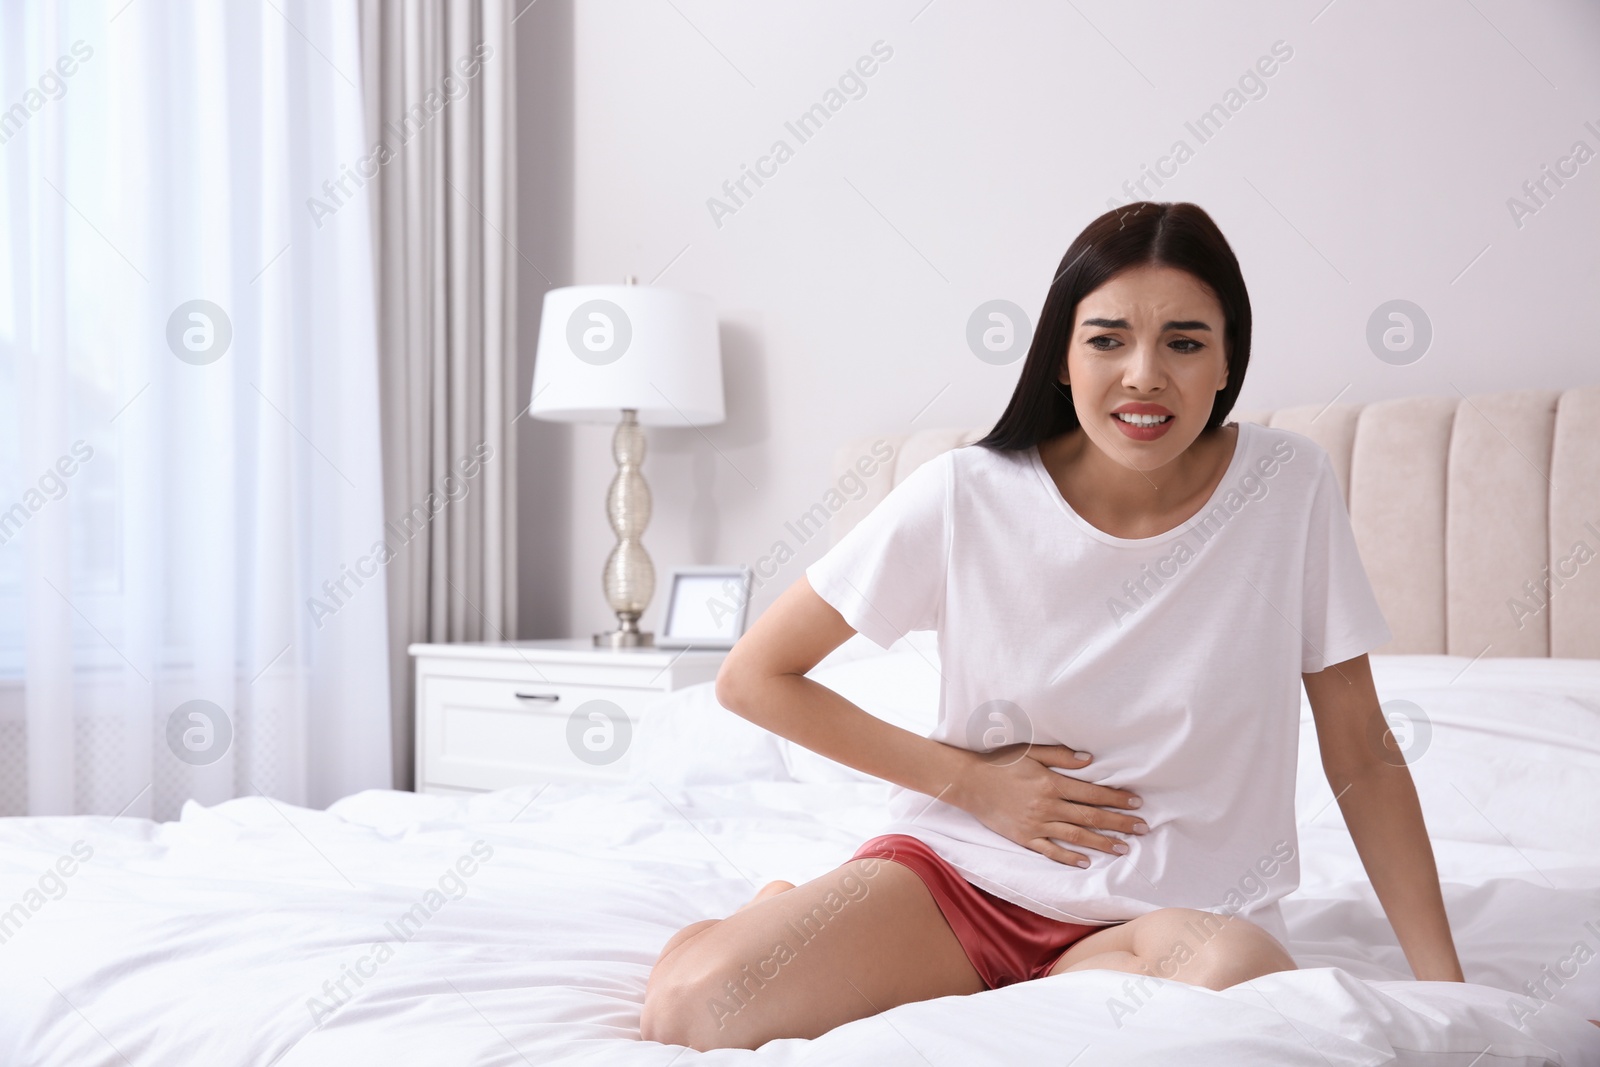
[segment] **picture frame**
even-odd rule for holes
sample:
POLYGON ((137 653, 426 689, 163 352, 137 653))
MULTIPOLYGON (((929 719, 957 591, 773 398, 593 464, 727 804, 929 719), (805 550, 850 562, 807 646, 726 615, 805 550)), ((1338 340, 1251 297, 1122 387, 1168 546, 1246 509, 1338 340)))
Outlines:
POLYGON ((654 640, 656 647, 677 648, 731 649, 745 630, 752 583, 752 572, 748 566, 696 565, 673 567, 660 629, 654 640))

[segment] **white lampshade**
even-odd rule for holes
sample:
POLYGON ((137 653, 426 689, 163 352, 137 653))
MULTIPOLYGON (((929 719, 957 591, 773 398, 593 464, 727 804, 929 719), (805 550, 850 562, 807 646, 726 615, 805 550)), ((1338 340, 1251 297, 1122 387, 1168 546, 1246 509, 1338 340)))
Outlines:
POLYGON ((587 285, 554 289, 545 293, 529 413, 538 418, 557 421, 615 423, 622 409, 635 409, 640 424, 679 427, 720 423, 725 417, 718 328, 713 301, 705 295, 651 286, 627 285, 587 285))

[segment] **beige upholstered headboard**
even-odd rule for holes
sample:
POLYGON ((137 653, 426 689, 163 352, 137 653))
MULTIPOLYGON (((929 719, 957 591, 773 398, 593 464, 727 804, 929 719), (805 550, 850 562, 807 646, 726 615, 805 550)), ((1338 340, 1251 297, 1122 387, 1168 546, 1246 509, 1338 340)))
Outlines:
MULTIPOLYGON (((1395 638, 1380 653, 1600 658, 1600 385, 1560 391, 1530 390, 1473 396, 1421 396, 1357 405, 1307 406, 1268 412, 1235 411, 1230 418, 1284 428, 1309 436, 1328 452, 1341 481, 1363 561, 1395 638)), ((984 436, 989 427, 879 435, 845 443, 835 455, 835 475, 872 466, 873 442, 887 442, 894 450, 893 462, 876 464, 863 497, 846 503, 832 518, 830 536, 835 542, 903 478, 931 456, 984 436)))

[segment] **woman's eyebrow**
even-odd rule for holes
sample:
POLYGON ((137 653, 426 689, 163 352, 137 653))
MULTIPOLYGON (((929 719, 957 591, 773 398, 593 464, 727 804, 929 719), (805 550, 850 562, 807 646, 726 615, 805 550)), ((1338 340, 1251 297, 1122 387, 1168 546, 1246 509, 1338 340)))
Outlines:
MULTIPOLYGON (((1164 324, 1162 328, 1163 332, 1174 330, 1195 331, 1203 331, 1210 332, 1211 328, 1201 320, 1172 320, 1164 324)), ((1090 318, 1083 321, 1080 325, 1106 328, 1125 329, 1129 328, 1128 320, 1122 319, 1090 318)))

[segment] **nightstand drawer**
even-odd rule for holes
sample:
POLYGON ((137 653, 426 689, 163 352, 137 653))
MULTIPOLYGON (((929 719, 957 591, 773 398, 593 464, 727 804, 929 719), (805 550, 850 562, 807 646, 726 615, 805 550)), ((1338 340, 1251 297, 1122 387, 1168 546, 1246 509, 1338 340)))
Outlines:
POLYGON ((663 690, 548 683, 506 678, 493 679, 434 675, 421 678, 418 696, 424 735, 419 737, 421 785, 489 790, 539 781, 618 781, 626 777, 634 731, 648 706, 664 696, 663 690))
POLYGON ((713 681, 727 652, 701 649, 601 648, 584 639, 547 639, 530 641, 410 645, 416 664, 415 717, 415 788, 420 792, 462 794, 552 781, 610 783, 628 780, 635 731, 643 716, 672 692, 713 681))

